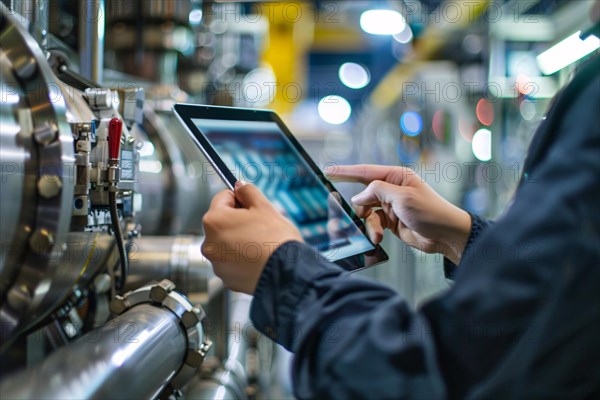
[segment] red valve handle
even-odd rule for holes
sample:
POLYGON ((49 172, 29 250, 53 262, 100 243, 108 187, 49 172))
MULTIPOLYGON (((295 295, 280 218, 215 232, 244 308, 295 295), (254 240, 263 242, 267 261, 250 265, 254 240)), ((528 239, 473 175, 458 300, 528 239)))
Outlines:
POLYGON ((108 131, 109 153, 109 158, 117 160, 120 158, 119 155, 120 146, 121 142, 122 128, 123 122, 118 118, 112 118, 109 123, 108 131))

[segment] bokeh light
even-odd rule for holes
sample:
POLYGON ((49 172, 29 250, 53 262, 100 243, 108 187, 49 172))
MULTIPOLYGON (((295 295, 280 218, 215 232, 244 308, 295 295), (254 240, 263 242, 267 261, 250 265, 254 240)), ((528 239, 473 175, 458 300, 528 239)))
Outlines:
POLYGON ((523 95, 529 95, 534 96, 536 91, 537 91, 538 85, 533 82, 528 76, 522 75, 516 76, 515 86, 519 93, 523 95))
POLYGON ((369 34, 382 35, 392 35, 400 33, 405 29, 406 23, 404 17, 399 12, 392 10, 379 9, 377 10, 368 10, 362 13, 360 19, 360 26, 362 30, 369 34))
POLYGON ((369 84, 370 80, 370 76, 369 72, 365 67, 361 65, 356 63, 349 62, 341 65, 338 73, 340 81, 346 86, 352 89, 359 89, 363 88, 369 84))
POLYGON ((491 160, 492 156, 492 145, 491 141, 492 137, 491 131, 487 129, 480 129, 474 134, 472 142, 472 149, 473 153, 478 160, 483 161, 487 161, 491 160))
POLYGON ((531 121, 536 117, 537 113, 537 111, 535 103, 531 101, 526 100, 522 102, 521 103, 519 107, 520 109, 520 113, 523 119, 527 121, 531 121))
POLYGON ((270 89, 276 82, 276 78, 272 69, 268 64, 262 66, 252 70, 243 78, 242 85, 242 93, 246 101, 253 106, 260 107, 267 105, 274 100, 274 94, 270 89))
POLYGON ((422 118, 417 112, 411 111, 403 113, 400 119, 400 124, 401 128, 406 135, 411 136, 416 136, 420 134, 422 130, 423 126, 422 118))
POLYGON ((202 21, 203 13, 201 9, 195 9, 190 12, 189 17, 189 21, 190 25, 195 26, 199 25, 202 21))
POLYGON ((493 104, 489 101, 485 99, 480 99, 476 106, 476 114, 478 119, 483 125, 487 126, 491 126, 494 120, 494 113, 493 104))
POLYGON ((410 42, 413 38, 413 34, 412 30, 408 24, 406 24, 404 29, 400 32, 396 34, 393 35, 394 40, 402 44, 405 44, 410 42))
POLYGON ((330 95, 321 99, 318 105, 318 112, 320 117, 326 122, 335 125, 341 124, 347 121, 351 115, 352 109, 348 101, 343 97, 335 95, 330 95))

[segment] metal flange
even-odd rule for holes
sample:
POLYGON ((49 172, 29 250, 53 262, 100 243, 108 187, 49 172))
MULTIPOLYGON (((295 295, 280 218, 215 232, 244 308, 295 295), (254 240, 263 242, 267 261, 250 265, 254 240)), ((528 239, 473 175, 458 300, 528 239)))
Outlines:
POLYGON ((116 314, 121 314, 127 310, 140 304, 147 303, 168 309, 178 317, 181 325, 186 333, 188 350, 183 364, 170 383, 169 388, 173 391, 181 389, 196 373, 213 343, 205 337, 201 321, 206 316, 201 306, 195 306, 182 294, 174 290, 176 286, 170 281, 165 279, 160 282, 150 284, 126 293, 122 296, 117 296, 111 301, 110 306, 111 311, 116 314))
POLYGON ((67 123, 65 97, 53 95, 52 88, 56 88, 56 78, 46 60, 45 54, 24 26, 4 4, 0 3, 0 50, 2 62, 2 81, 12 82, 19 102, 12 105, 6 103, 1 107, 10 113, 16 112, 21 130, 14 138, 14 149, 29 156, 22 159, 22 183, 19 187, 20 192, 17 223, 9 248, 2 250, 0 296, 8 300, 0 302, 0 353, 11 347, 12 343, 23 333, 50 315, 70 293, 73 282, 66 283, 61 279, 68 273, 57 260, 56 255, 64 250, 70 226, 73 197, 72 170, 71 165, 74 159, 72 134, 67 123))

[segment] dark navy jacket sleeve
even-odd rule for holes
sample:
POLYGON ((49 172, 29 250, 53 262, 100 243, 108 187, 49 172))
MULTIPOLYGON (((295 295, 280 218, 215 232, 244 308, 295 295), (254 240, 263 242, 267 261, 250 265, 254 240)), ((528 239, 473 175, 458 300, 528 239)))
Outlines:
POLYGON ((430 335, 427 321, 420 315, 411 313, 407 304, 395 291, 377 282, 350 275, 334 264, 328 262, 307 245, 296 242, 288 242, 279 247, 270 259, 259 281, 251 309, 251 318, 256 327, 296 354, 294 366, 294 389, 298 398, 324 399, 328 398, 349 399, 370 398, 379 399, 407 397, 430 399, 444 397, 444 386, 437 366, 433 341, 430 335))
MULTIPOLYGON (((464 250, 463 249, 464 254, 468 254, 471 250, 474 247, 472 246, 486 228, 490 226, 493 222, 475 214, 469 213, 471 220, 471 228, 469 236, 466 244, 464 250)), ((444 261, 443 265, 444 269, 444 274, 447 279, 453 280, 458 266, 448 259, 449 258, 444 257, 444 261)))
POLYGON ((484 230, 461 260, 453 285, 447 292, 415 311, 410 309, 402 297, 383 284, 345 273, 303 244, 292 242, 283 245, 272 255, 259 281, 251 309, 251 317, 256 327, 295 353, 293 372, 295 394, 301 398, 377 399, 392 398, 460 398, 479 399, 502 398, 600 398, 600 392, 600 179, 600 69, 597 60, 590 73, 572 83, 554 105, 534 138, 525 168, 525 177, 516 192, 513 204, 495 223, 484 230))

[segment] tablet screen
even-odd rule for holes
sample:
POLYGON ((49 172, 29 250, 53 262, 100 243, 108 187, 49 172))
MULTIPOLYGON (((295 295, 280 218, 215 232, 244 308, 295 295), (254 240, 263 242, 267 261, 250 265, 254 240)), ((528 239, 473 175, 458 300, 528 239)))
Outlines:
POLYGON ((192 118, 192 121, 205 136, 237 180, 243 180, 255 184, 279 211, 296 224, 306 242, 317 249, 330 261, 335 261, 373 250, 375 247, 359 229, 352 219, 343 209, 335 197, 338 193, 331 193, 318 177, 282 131, 276 122, 205 119, 192 118))

